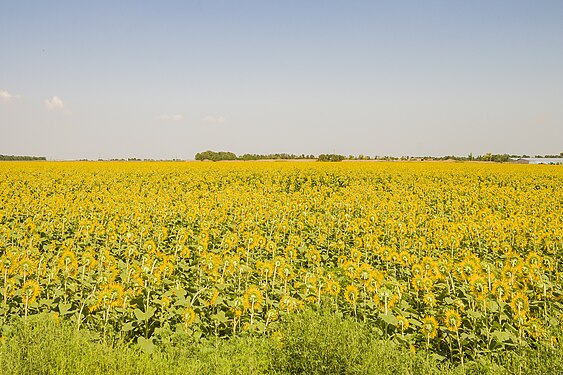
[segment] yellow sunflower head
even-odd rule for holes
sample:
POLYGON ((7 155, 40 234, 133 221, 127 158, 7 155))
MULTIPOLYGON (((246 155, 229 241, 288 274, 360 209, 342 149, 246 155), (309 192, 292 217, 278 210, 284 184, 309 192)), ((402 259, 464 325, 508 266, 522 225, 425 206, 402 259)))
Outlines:
POLYGON ((422 321, 421 331, 425 338, 429 339, 432 338, 436 337, 438 333, 439 325, 436 319, 432 316, 426 316, 422 321))
POLYGON ((445 311, 444 321, 445 325, 446 325, 447 329, 453 332, 457 332, 462 324, 462 320, 460 315, 456 310, 452 309, 445 311))

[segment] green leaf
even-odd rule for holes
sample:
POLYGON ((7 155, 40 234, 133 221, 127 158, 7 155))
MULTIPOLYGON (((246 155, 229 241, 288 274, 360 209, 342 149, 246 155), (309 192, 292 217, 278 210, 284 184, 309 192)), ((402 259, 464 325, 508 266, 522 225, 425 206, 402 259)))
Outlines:
POLYGON ((472 310, 468 310, 466 315, 472 318, 479 319, 483 317, 483 314, 481 312, 472 310))
POLYGON ((145 321, 149 319, 153 316, 156 311, 156 308, 154 307, 149 307, 146 312, 144 312, 137 308, 134 311, 135 316, 138 321, 145 321))
POLYGON ((390 314, 384 315, 386 314, 380 314, 380 318, 386 323, 395 326, 398 324, 398 320, 397 319, 394 315, 390 314))
POLYGON ((121 331, 125 332, 129 331, 133 329, 133 322, 128 322, 124 324, 123 325, 121 331))
POLYGON ((218 313, 213 315, 212 318, 220 322, 221 323, 225 323, 229 320, 227 316, 226 316, 224 311, 219 311, 218 313))
POLYGON ((58 305, 58 307, 60 315, 65 315, 71 313, 70 311, 69 311, 73 304, 60 302, 58 305))
POLYGON ((139 309, 137 307, 134 311, 135 316, 138 321, 144 321, 145 319, 145 313, 139 309))
POLYGON ((491 335, 498 341, 502 343, 506 341, 514 341, 515 337, 511 332, 505 331, 494 331, 491 335))
POLYGON ((150 354, 154 351, 155 347, 154 343, 152 342, 153 338, 151 337, 147 339, 143 337, 139 337, 137 341, 138 346, 139 346, 142 351, 148 354, 150 354))

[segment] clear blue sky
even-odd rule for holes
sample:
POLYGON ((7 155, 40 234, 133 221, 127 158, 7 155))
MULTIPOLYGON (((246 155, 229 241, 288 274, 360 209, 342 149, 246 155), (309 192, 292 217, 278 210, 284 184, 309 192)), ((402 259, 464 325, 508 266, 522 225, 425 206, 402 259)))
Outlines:
POLYGON ((563 1, 536 0, 436 1, 285 0, 225 1, 37 1, 3 0, 0 4, 0 154, 43 155, 51 159, 132 157, 151 158, 192 158, 196 152, 211 149, 247 153, 328 153, 379 155, 425 155, 503 153, 560 153, 563 149, 563 1))

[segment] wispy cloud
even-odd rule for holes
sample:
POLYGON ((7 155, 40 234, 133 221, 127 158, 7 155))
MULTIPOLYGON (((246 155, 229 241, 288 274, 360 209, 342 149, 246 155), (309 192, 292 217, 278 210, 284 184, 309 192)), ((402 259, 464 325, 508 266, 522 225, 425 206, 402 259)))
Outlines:
POLYGON ((13 97, 9 92, 4 90, 0 90, 0 101, 7 103, 11 101, 13 97))
POLYGON ((156 119, 160 121, 172 121, 177 122, 182 121, 184 120, 184 116, 181 114, 175 114, 171 115, 167 114, 163 114, 156 117, 156 119))
POLYGON ((201 119, 201 121, 204 123, 213 124, 220 124, 226 122, 226 118, 222 116, 216 116, 208 115, 201 119))
POLYGON ((63 101, 57 96, 54 96, 50 99, 46 99, 44 102, 45 108, 49 110, 63 110, 65 109, 65 105, 63 101))

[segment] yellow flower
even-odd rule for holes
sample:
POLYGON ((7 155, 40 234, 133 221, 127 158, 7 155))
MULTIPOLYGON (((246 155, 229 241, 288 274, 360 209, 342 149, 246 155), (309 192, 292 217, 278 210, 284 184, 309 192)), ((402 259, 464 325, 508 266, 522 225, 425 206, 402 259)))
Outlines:
POLYGON ((36 262, 32 259, 28 257, 25 257, 20 261, 18 265, 22 275, 28 275, 34 271, 36 267, 36 262))
POLYGON ((15 293, 17 288, 17 282, 15 278, 7 278, 4 284, 4 288, 2 289, 2 293, 4 296, 6 300, 14 296, 15 293))
POLYGON ((255 286, 252 286, 248 288, 243 297, 243 305, 246 310, 254 310, 252 311, 258 310, 261 306, 263 301, 263 297, 261 292, 259 288, 255 286))
POLYGON ((523 320, 528 312, 529 306, 529 298, 521 291, 517 291, 514 295, 511 301, 510 305, 513 311, 515 319, 523 320))
POLYGON ((345 289, 344 295, 346 300, 347 301, 352 305, 356 305, 358 297, 358 289, 355 285, 349 284, 345 289))
POLYGON ((340 285, 337 280, 332 279, 328 279, 325 286, 325 289, 329 295, 336 296, 339 294, 340 290, 340 285))
POLYGON ((344 269, 346 273, 346 275, 353 279, 357 278, 356 277, 357 267, 355 262, 351 260, 347 260, 342 266, 344 269))
POLYGON ((421 331, 425 338, 433 338, 437 336, 439 326, 437 320, 432 316, 426 316, 422 321, 421 331))
POLYGON ((460 327, 462 323, 462 320, 460 315, 456 310, 450 309, 445 312, 444 321, 447 329, 453 332, 457 332, 460 327))
POLYGON ((205 301, 205 304, 207 307, 215 305, 219 296, 219 291, 215 288, 213 288, 209 294, 209 299, 205 301))
POLYGON ((191 326, 194 322, 196 317, 196 313, 194 309, 190 306, 187 306, 182 313, 182 319, 184 322, 186 326, 191 326))
POLYGON ((493 288, 492 292, 495 297, 500 301, 506 301, 510 295, 511 288, 509 284, 506 280, 496 280, 493 284, 493 288))
POLYGON ((487 280, 483 277, 480 275, 474 274, 470 279, 470 289, 474 297, 479 300, 485 299, 488 293, 488 289, 487 280))
POLYGON ((157 247, 156 243, 152 240, 149 240, 145 242, 143 246, 143 250, 147 253, 152 254, 156 253, 157 247))
POLYGON ((64 251, 59 259, 58 266, 62 273, 66 276, 73 276, 77 274, 78 268, 78 262, 76 256, 72 250, 68 249, 64 251))
POLYGON ((34 280, 27 280, 23 285, 21 290, 22 292, 22 301, 26 304, 31 304, 35 301, 38 296, 40 292, 40 287, 38 283, 34 280))
POLYGON ((363 263, 359 268, 357 272, 358 280, 362 282, 365 286, 369 285, 369 282, 372 276, 371 277, 372 271, 372 266, 367 263, 363 263))
POLYGON ((431 308, 433 308, 436 304, 436 298, 435 294, 431 292, 427 292, 423 297, 423 301, 425 305, 431 308))
POLYGON ((405 332, 408 328, 410 323, 409 324, 409 320, 405 317, 401 315, 397 315, 397 325, 401 331, 401 332, 405 332))
POLYGON ((526 330, 531 337, 535 339, 539 339, 543 337, 545 333, 543 326, 543 325, 539 319, 535 318, 531 318, 526 324, 526 330))

